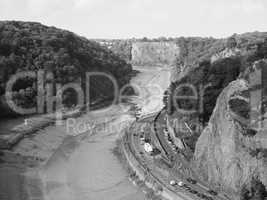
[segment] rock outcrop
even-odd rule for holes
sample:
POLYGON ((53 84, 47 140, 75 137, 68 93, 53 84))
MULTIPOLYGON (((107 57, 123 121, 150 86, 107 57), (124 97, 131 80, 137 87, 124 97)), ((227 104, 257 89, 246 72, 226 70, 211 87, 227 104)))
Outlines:
POLYGON ((229 39, 228 37, 226 44, 226 48, 222 51, 213 55, 212 55, 211 59, 211 63, 213 63, 217 61, 222 59, 227 58, 238 56, 242 55, 241 54, 241 50, 238 48, 237 47, 237 42, 235 37, 230 37, 229 39))
POLYGON ((211 63, 213 63, 219 60, 226 58, 228 58, 236 56, 240 56, 241 52, 241 50, 237 48, 227 48, 222 51, 213 55, 211 58, 211 63))
POLYGON ((240 116, 240 119, 246 118, 246 115, 242 116, 232 108, 236 106, 244 105, 249 107, 250 99, 244 94, 248 93, 250 86, 249 82, 244 79, 238 79, 238 80, 231 82, 221 93, 217 100, 216 106, 210 119, 209 123, 202 133, 197 142, 193 160, 194 166, 201 176, 202 180, 208 183, 218 189, 223 191, 232 196, 232 199, 253 199, 252 196, 256 199, 263 199, 266 194, 267 182, 267 131, 262 129, 252 129, 248 124, 244 124, 244 120, 239 120, 237 116, 240 116), (241 198, 240 192, 245 188, 251 189, 253 180, 256 180, 265 190, 262 198, 255 198, 256 193, 255 190, 251 190, 247 198, 241 198), (233 105, 233 99, 237 103, 233 105))

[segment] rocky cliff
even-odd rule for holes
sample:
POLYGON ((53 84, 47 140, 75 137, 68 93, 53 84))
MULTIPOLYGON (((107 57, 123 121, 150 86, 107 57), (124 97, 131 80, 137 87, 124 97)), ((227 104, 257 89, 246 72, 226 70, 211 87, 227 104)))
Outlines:
POLYGON ((159 65, 166 65, 170 66, 171 65, 175 65, 176 58, 179 53, 179 47, 173 42, 137 42, 132 44, 132 64, 137 65, 148 65, 152 66, 159 65))
MULTIPOLYGON (((246 200, 253 199, 266 199, 267 177, 267 131, 260 128, 256 129, 251 128, 246 121, 248 117, 248 113, 249 103, 252 97, 248 98, 248 92, 251 87, 251 83, 244 79, 239 79, 230 83, 222 92, 218 98, 215 108, 212 114, 208 125, 202 133, 197 142, 193 162, 196 169, 199 173, 204 181, 208 182, 213 185, 218 189, 222 190, 232 195, 232 199, 242 199, 246 200)), ((267 67, 266 59, 261 67, 267 67)), ((250 73, 256 73, 255 71, 250 73)))
POLYGON ((221 59, 227 58, 231 57, 240 56, 241 52, 240 49, 236 48, 227 48, 221 52, 214 54, 211 58, 211 63, 213 63, 221 59))

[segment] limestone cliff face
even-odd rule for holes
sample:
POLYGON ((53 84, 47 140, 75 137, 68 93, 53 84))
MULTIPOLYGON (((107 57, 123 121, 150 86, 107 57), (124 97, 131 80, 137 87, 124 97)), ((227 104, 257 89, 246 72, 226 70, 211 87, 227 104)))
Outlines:
POLYGON ((230 108, 229 101, 234 98, 240 98, 240 93, 248 90, 248 82, 242 79, 230 83, 223 91, 217 100, 217 103, 209 122, 208 126, 204 130, 198 140, 196 146, 193 163, 195 168, 199 173, 204 181, 208 182, 215 187, 233 195, 233 199, 240 199, 239 194, 244 185, 249 185, 252 179, 256 178, 258 180, 267 188, 267 158, 266 154, 267 144, 267 131, 258 130, 253 136, 248 136, 245 134, 249 131, 247 126, 238 121, 230 108))
POLYGON ((148 65, 152 66, 159 65, 175 65, 175 63, 176 59, 179 54, 179 47, 173 42, 136 42, 132 44, 132 52, 131 50, 132 58, 132 64, 137 65, 148 65))

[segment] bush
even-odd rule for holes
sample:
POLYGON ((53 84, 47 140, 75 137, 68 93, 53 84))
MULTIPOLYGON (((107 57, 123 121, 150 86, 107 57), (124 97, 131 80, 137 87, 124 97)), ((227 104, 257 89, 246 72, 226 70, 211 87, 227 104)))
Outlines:
POLYGON ((241 200, 265 200, 267 196, 267 192, 265 186, 258 180, 259 179, 253 178, 251 182, 251 185, 249 189, 247 186, 243 186, 241 190, 240 197, 241 195, 241 200))

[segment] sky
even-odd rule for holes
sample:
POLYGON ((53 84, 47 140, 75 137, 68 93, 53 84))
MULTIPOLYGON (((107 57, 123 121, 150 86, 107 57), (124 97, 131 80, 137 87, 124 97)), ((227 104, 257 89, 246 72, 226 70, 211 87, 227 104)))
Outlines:
POLYGON ((66 29, 85 37, 94 39, 99 38, 115 39, 122 38, 143 38, 141 37, 155 38, 163 36, 167 37, 194 36, 214 37, 218 38, 230 36, 234 33, 240 33, 256 31, 267 31, 267 0, 0 0, 0 20, 11 20, 36 21, 46 25, 66 29))

